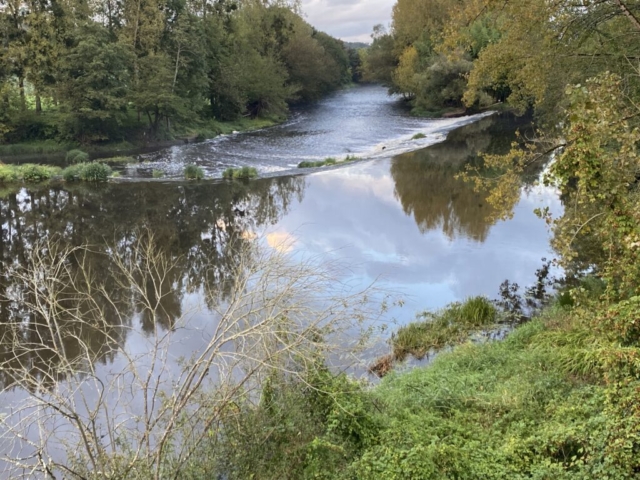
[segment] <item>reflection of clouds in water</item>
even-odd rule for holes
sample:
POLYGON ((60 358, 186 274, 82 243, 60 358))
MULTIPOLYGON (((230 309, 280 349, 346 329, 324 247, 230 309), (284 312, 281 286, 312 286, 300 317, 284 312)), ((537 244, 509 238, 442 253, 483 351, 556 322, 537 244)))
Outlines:
MULTIPOLYGON (((486 226, 486 234, 479 238, 466 235, 448 235, 441 224, 429 229, 418 228, 414 217, 398 213, 403 209, 394 195, 395 184, 389 174, 387 161, 355 165, 351 168, 310 176, 304 202, 278 223, 274 232, 298 231, 298 248, 314 254, 326 253, 343 258, 360 267, 352 274, 363 284, 376 279, 409 297, 408 308, 404 309, 403 317, 412 317, 416 309, 440 307, 451 301, 480 294, 496 297, 499 285, 507 278, 522 285, 533 284, 535 270, 540 267, 542 257, 551 255, 545 224, 534 215, 533 209, 540 206, 558 207, 560 203, 552 191, 540 187, 525 194, 516 209, 512 220, 486 226)), ((465 208, 463 213, 471 218, 481 215, 482 207, 474 204, 465 208)))
POLYGON ((266 240, 268 245, 275 250, 279 252, 286 253, 292 251, 296 242, 296 237, 285 231, 274 231, 276 232, 271 232, 266 235, 266 240))

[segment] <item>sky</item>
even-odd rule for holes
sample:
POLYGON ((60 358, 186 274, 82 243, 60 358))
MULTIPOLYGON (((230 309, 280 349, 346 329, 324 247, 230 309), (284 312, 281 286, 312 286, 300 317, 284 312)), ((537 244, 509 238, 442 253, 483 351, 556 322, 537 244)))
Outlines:
POLYGON ((381 24, 388 26, 391 21, 391 10, 396 0, 302 0, 302 9, 306 19, 314 28, 346 41, 357 41, 370 43, 370 36, 374 25, 381 24))

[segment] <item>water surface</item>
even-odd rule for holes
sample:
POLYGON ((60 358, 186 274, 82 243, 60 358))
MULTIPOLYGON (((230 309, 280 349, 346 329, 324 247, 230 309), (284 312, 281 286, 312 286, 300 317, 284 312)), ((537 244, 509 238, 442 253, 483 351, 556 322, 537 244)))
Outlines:
MULTIPOLYGON (((176 147, 149 157, 154 163, 129 168, 132 178, 158 166, 178 173, 180 164, 195 161, 205 166, 209 176, 216 176, 225 165, 255 164, 264 172, 286 171, 300 160, 355 151, 368 160, 304 175, 275 175, 248 182, 136 181, 95 186, 77 185, 7 189, 0 191, 0 363, 6 366, 32 368, 49 388, 66 379, 55 372, 61 356, 51 350, 31 348, 46 341, 50 333, 33 325, 34 314, 25 306, 29 295, 24 280, 14 274, 40 251, 44 240, 60 246, 90 244, 93 253, 68 266, 73 273, 90 268, 116 303, 104 306, 105 331, 70 324, 66 327, 85 343, 70 335, 64 338, 64 355, 72 358, 88 347, 98 374, 106 378, 123 366, 122 350, 141 352, 158 331, 169 331, 190 310, 194 331, 182 330, 170 357, 177 359, 201 350, 204 332, 211 327, 216 301, 223 299, 236 266, 238 249, 260 238, 266 248, 287 249, 292 255, 311 256, 347 265, 341 280, 357 289, 373 283, 403 299, 403 306, 393 304, 380 321, 398 325, 411 321, 419 310, 438 308, 473 295, 497 296, 499 286, 506 278, 523 286, 533 284, 542 257, 552 258, 546 226, 532 213, 535 208, 548 206, 557 213, 562 207, 553 188, 526 186, 511 220, 496 222, 485 197, 455 177, 482 152, 504 153, 509 147, 518 123, 512 116, 498 116, 430 122, 410 117, 375 86, 343 92, 302 113, 288 125, 193 146, 176 147), (143 232, 151 231, 160 250, 176 264, 162 280, 162 295, 157 296, 161 315, 149 315, 131 293, 129 283, 113 267, 114 252, 125 255, 143 232), (417 130, 428 133, 423 145, 409 139, 417 130), (465 125, 448 133, 447 140, 422 149, 415 149, 441 139, 455 125, 465 125)), ((0 415, 24 400, 26 392, 16 387, 6 369, 0 369, 0 415)), ((383 338, 371 355, 386 349, 383 338)))

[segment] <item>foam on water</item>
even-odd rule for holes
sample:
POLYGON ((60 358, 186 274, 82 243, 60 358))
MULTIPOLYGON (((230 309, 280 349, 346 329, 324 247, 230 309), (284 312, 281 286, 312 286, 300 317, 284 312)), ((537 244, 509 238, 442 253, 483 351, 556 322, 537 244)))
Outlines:
POLYGON ((195 164, 201 167, 208 178, 220 178, 224 169, 249 166, 257 169, 261 175, 271 176, 295 172, 299 163, 303 161, 317 161, 332 157, 339 161, 353 156, 360 160, 386 158, 423 148, 445 140, 447 133, 454 129, 478 120, 494 112, 489 112, 470 116, 446 119, 427 119, 411 117, 396 98, 388 96, 384 88, 375 86, 366 86, 339 92, 305 110, 296 112, 289 121, 279 125, 252 132, 223 135, 202 143, 178 146, 142 156, 140 163, 128 165, 122 176, 129 179, 151 177, 153 170, 161 170, 167 178, 181 178, 184 167, 189 164, 195 164), (412 138, 419 133, 425 138, 416 139, 412 138))

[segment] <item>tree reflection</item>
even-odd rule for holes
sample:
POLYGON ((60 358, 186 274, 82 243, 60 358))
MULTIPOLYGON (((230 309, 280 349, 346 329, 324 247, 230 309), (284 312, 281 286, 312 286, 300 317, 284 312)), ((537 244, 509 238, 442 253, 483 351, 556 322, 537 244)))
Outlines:
POLYGON ((467 164, 480 162, 479 153, 502 153, 508 151, 514 138, 514 119, 510 116, 491 116, 451 132, 446 141, 421 150, 396 157, 392 160, 391 173, 395 183, 395 196, 400 202, 405 213, 413 217, 422 233, 439 228, 451 239, 461 236, 467 237, 479 242, 484 242, 493 223, 492 219, 493 209, 486 201, 486 195, 474 191, 473 185, 455 177, 467 164))
POLYGON ((134 319, 140 322, 140 328, 149 334, 159 326, 169 330, 182 315, 183 295, 203 291, 217 293, 206 297, 210 307, 229 294, 230 275, 237 271, 238 251, 245 250, 256 229, 277 222, 295 200, 302 201, 306 181, 301 177, 281 177, 247 183, 203 184, 162 184, 158 183, 112 184, 100 186, 74 185, 69 188, 56 187, 28 188, 0 191, 0 258, 2 262, 0 273, 0 388, 8 388, 14 382, 7 372, 19 369, 29 371, 44 384, 58 380, 56 369, 58 352, 65 352, 66 363, 82 357, 81 349, 89 349, 95 362, 108 362, 122 345, 134 319), (59 285, 42 284, 42 288, 57 289, 66 311, 75 312, 68 321, 58 325, 59 332, 51 332, 47 325, 47 310, 35 308, 31 301, 28 274, 46 280, 48 269, 65 269, 67 282, 59 285), (170 263, 161 271, 145 267, 145 259, 139 247, 143 235, 152 234, 154 246, 170 263), (88 304, 74 297, 74 284, 81 281, 92 286, 96 293, 88 304), (66 256, 63 265, 57 252, 81 245, 89 245, 77 255, 66 256), (113 262, 129 262, 136 265, 137 279, 122 274, 126 265, 118 265, 113 262))

